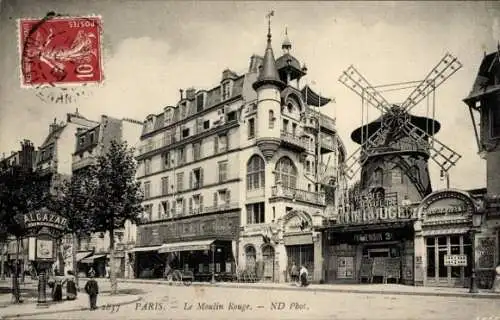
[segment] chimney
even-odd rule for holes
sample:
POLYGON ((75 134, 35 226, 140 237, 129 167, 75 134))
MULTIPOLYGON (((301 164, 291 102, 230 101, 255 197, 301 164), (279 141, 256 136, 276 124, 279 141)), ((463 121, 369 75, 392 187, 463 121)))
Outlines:
POLYGON ((237 77, 237 74, 229 69, 225 69, 222 73, 222 81, 229 79, 233 79, 237 77))
POLYGON ((262 57, 255 54, 251 56, 250 61, 249 72, 251 73, 255 73, 259 72, 260 66, 262 65, 263 59, 262 57))
POLYGON ((183 94, 184 90, 183 89, 179 89, 180 95, 180 100, 183 100, 183 94))
POLYGON ((25 139, 21 144, 21 150, 20 157, 19 161, 23 169, 24 169, 28 170, 33 168, 34 164, 34 159, 35 149, 33 143, 29 140, 25 139))
POLYGON ((196 91, 195 89, 191 87, 186 90, 186 99, 190 100, 194 100, 195 99, 195 95, 196 91))
POLYGON ((50 134, 57 130, 59 126, 58 126, 56 118, 54 118, 54 122, 53 123, 49 125, 49 134, 50 134))

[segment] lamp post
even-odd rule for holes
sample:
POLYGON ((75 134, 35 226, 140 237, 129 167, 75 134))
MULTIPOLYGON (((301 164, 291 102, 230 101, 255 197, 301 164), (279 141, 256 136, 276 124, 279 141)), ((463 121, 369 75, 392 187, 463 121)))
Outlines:
POLYGON ((211 284, 214 284, 215 282, 215 251, 216 247, 215 244, 211 244, 210 249, 211 247, 212 255, 212 273, 211 284))
POLYGON ((472 265, 470 286, 469 291, 469 293, 478 293, 478 289, 476 279, 476 245, 475 241, 477 229, 481 226, 482 218, 482 217, 481 213, 474 212, 472 216, 472 221, 473 227, 471 230, 472 253, 471 261, 472 265))

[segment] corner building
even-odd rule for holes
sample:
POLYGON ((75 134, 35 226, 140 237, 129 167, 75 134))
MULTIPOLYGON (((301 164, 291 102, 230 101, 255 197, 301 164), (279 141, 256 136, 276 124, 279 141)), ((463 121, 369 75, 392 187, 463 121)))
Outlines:
POLYGON ((192 271, 196 280, 209 280, 214 267, 217 280, 244 274, 265 281, 286 281, 291 263, 307 265, 313 280, 320 280, 322 271, 321 233, 315 231, 323 222, 326 213, 335 211, 337 195, 334 191, 339 182, 337 169, 346 154, 335 128, 335 120, 316 111, 314 107, 326 104, 329 100, 321 97, 306 86, 299 90, 300 81, 307 71, 290 53, 291 44, 287 37, 283 43, 283 55, 275 60, 269 31, 264 57, 252 55, 248 71, 241 76, 230 70, 223 70, 220 85, 208 90, 187 89, 175 106, 166 106, 162 113, 148 116, 145 122, 137 157, 139 163, 138 178, 145 193, 143 222, 137 226, 137 246, 130 251, 136 277, 148 278, 162 277, 168 268, 192 271), (329 190, 329 197, 325 196, 325 189, 329 190))

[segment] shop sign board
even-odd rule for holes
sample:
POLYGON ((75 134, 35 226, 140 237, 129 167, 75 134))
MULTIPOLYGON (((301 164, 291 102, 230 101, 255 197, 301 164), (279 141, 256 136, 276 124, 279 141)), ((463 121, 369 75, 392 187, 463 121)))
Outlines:
POLYGON ((455 254, 453 255, 445 255, 444 258, 444 266, 467 266, 467 256, 463 254, 455 254))
POLYGON ((473 213, 474 209, 474 205, 469 197, 459 192, 453 191, 443 191, 432 194, 422 202, 421 207, 422 216, 425 222, 444 221, 461 219, 465 219, 473 213))
POLYGON ((394 204, 393 205, 378 207, 367 206, 356 210, 339 210, 339 214, 337 220, 337 224, 369 224, 378 223, 386 221, 403 220, 416 218, 416 211, 414 207, 394 204))
POLYGON ((196 217, 174 221, 164 221, 157 224, 148 224, 137 226, 137 246, 152 246, 175 242, 186 241, 212 239, 238 239, 240 224, 240 217, 239 212, 233 212, 217 215, 212 215, 204 217, 196 217))
POLYGON ((392 232, 379 232, 375 233, 370 233, 354 234, 354 240, 361 243, 364 242, 371 242, 386 241, 390 241, 395 240, 395 238, 392 232))
POLYGON ((64 230, 67 225, 67 219, 61 216, 48 212, 48 210, 41 210, 36 212, 27 214, 24 215, 24 224, 25 228, 47 227, 56 229, 60 230, 64 230))

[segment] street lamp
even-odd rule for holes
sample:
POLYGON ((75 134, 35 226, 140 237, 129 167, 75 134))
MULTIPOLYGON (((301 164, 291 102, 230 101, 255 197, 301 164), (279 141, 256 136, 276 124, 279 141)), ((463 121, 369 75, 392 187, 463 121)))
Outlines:
POLYGON ((475 241, 477 229, 481 226, 482 218, 482 214, 477 212, 474 212, 472 216, 472 220, 473 228, 469 231, 471 232, 472 252, 472 257, 471 258, 472 262, 471 279, 470 284, 469 293, 478 293, 478 289, 476 279, 476 246, 475 241))
POLYGON ((211 247, 212 257, 212 273, 211 284, 214 284, 215 282, 215 251, 216 247, 215 244, 211 244, 210 249, 211 247))

